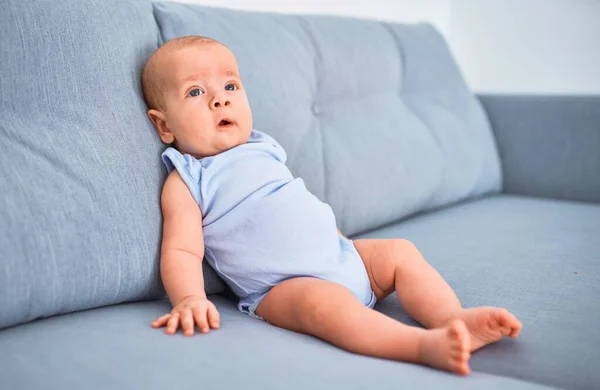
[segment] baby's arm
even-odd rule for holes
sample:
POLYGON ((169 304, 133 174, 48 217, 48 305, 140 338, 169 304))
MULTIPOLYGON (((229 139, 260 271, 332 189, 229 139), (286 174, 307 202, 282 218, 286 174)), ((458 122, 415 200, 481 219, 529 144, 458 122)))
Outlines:
POLYGON ((163 232, 160 267, 162 280, 169 298, 174 308, 171 313, 161 317, 153 323, 153 327, 167 326, 166 332, 172 335, 180 325, 186 335, 193 335, 195 324, 204 332, 209 331, 209 326, 215 329, 219 327, 219 315, 213 304, 207 300, 204 288, 202 265, 204 254, 204 248, 201 211, 178 172, 173 170, 164 184, 161 197, 161 205, 163 216, 163 232))

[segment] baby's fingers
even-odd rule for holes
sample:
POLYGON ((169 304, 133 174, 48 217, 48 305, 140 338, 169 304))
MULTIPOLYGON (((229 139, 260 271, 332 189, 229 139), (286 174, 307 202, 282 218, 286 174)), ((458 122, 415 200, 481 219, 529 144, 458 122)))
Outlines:
POLYGON ((210 326, 214 329, 218 329, 220 325, 220 316, 215 306, 211 304, 211 305, 208 306, 208 318, 210 326))
POLYGON ((192 311, 189 309, 185 309, 181 311, 181 327, 183 331, 185 336, 192 336, 194 333, 195 324, 194 326, 194 320, 192 316, 192 311))
POLYGON ((167 314, 162 316, 157 319, 153 322, 152 323, 152 327, 155 328, 159 328, 165 325, 171 316, 171 314, 169 313, 167 314))
POLYGON ((175 334, 178 327, 179 323, 180 314, 177 312, 173 314, 172 314, 170 319, 169 319, 167 323, 167 327, 165 332, 168 334, 175 334))
POLYGON ((202 333, 207 333, 209 330, 207 319, 206 307, 202 307, 204 308, 195 308, 192 310, 195 321, 198 327, 202 333))

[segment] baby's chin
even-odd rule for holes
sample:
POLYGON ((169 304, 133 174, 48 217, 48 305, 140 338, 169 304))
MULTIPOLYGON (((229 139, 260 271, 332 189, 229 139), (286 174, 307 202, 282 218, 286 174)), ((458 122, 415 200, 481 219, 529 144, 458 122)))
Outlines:
POLYGON ((227 151, 236 147, 244 144, 247 143, 248 139, 244 139, 246 140, 239 140, 235 142, 233 142, 218 148, 218 152, 214 153, 215 154, 219 154, 227 151))
POLYGON ((207 157, 211 157, 227 151, 241 145, 247 143, 250 137, 251 130, 244 131, 240 131, 236 129, 231 129, 234 131, 220 132, 216 133, 212 140, 211 147, 207 147, 207 142, 202 142, 202 144, 188 144, 184 146, 179 144, 174 145, 181 153, 190 155, 198 159, 207 157))
POLYGON ((223 132, 221 133, 222 137, 217 147, 221 153, 225 151, 248 142, 251 133, 251 129, 244 129, 234 128, 229 131, 223 132))
POLYGON ((201 148, 195 150, 199 150, 199 153, 195 157, 201 158, 205 157, 209 157, 217 155, 232 149, 236 147, 247 143, 249 138, 250 137, 245 137, 247 138, 238 139, 234 141, 220 144, 216 145, 212 150, 208 151, 201 148))

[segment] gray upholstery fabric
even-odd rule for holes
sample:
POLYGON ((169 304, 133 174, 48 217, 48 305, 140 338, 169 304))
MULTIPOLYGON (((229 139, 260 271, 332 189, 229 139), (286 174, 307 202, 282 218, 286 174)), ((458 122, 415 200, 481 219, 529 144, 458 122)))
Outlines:
MULTIPOLYGON (((292 171, 303 177, 317 196, 331 203, 346 235, 362 231, 424 210, 500 189, 501 170, 491 131, 478 101, 469 93, 440 35, 429 26, 407 26, 344 19, 246 13, 164 3, 153 8, 149 0, 3 0, 0 15, 0 319, 0 329, 44 316, 129 301, 164 297, 158 270, 161 225, 159 195, 166 172, 159 159, 163 147, 146 117, 139 82, 140 67, 163 39, 191 33, 210 35, 230 46, 238 57, 255 116, 256 127, 272 134, 288 149, 292 171)), ((223 317, 221 331, 193 338, 169 337, 149 327, 151 321, 171 308, 167 301, 117 305, 41 320, 0 330, 0 387, 9 389, 248 388, 395 389, 399 388, 536 389, 535 382, 570 389, 600 388, 600 333, 596 330, 600 319, 600 205, 502 195, 466 203, 368 233, 368 237, 404 237, 412 240, 455 289, 465 305, 504 305, 520 317, 525 326, 519 341, 505 340, 473 355, 473 376, 463 378, 424 367, 351 355, 316 339, 278 329, 238 313, 233 302, 213 295, 223 317)), ((506 160, 505 191, 597 201, 598 99, 568 100, 524 99, 513 102, 483 98, 506 160)), ((377 309, 406 320, 393 296, 377 305, 377 309)), ((207 293, 222 291, 223 283, 205 268, 207 293)))
POLYGON ((594 202, 600 202, 600 96, 518 96, 484 95, 480 97, 490 119, 497 141, 503 169, 504 192, 511 193, 594 202))
POLYGON ((84 389, 88 390, 175 389, 179 390, 220 389, 302 390, 306 389, 383 390, 411 389, 540 390, 548 388, 513 379, 476 371, 466 378, 421 366, 377 359, 347 353, 314 338, 279 329, 237 311, 235 304, 220 297, 212 297, 221 312, 222 328, 217 331, 188 338, 182 335, 166 336, 162 331, 149 328, 150 322, 170 308, 167 301, 126 304, 81 312, 38 321, 0 331, 0 384, 3 389, 42 389, 47 390, 84 389))
MULTIPOLYGON (((600 389, 600 372, 597 368, 600 357, 600 299, 600 205, 556 200, 500 195, 460 205, 416 218, 363 235, 368 238, 386 238, 399 237, 411 240, 454 289, 465 307, 486 305, 506 307, 521 319, 524 325, 521 335, 516 341, 508 340, 475 353, 472 359, 472 368, 476 371, 517 378, 568 389, 600 389)), ((386 312, 398 313, 401 307, 393 300, 386 300, 379 308, 386 312)), ((396 317, 404 320, 405 314, 396 317)))
POLYGON ((408 26, 330 17, 302 16, 244 12, 167 2, 155 2, 155 15, 164 41, 183 35, 207 35, 229 46, 238 58, 241 73, 253 110, 255 127, 275 137, 288 150, 291 171, 305 180, 309 189, 332 206, 344 233, 352 234, 391 222, 409 214, 491 191, 500 189, 500 166, 491 130, 477 99, 470 93, 441 35, 429 25, 408 26))
MULTIPOLYGON (((160 161, 161 144, 145 114, 146 108, 142 100, 139 75, 146 58, 157 48, 158 33, 149 1, 79 0, 30 1, 2 0, 0 16, 0 148, 0 308, 0 328, 39 317, 120 302, 164 296, 158 270, 161 220, 159 194, 166 172, 160 161)), ((220 282, 209 274, 208 290, 219 291, 220 282)))
MULTIPOLYGON (((0 334, 0 383, 11 389, 27 388, 62 389, 66 388, 117 389, 176 387, 180 389, 206 388, 315 389, 390 389, 407 388, 430 389, 535 389, 535 383, 566 389, 596 389, 600 383, 600 374, 595 367, 600 358, 600 335, 597 331, 600 315, 597 297, 600 293, 600 245, 596 234, 600 229, 600 205, 500 195, 475 201, 416 217, 402 223, 377 230, 362 236, 372 238, 402 237, 412 240, 452 286, 465 306, 496 305, 507 307, 523 321, 524 327, 519 339, 502 341, 476 352, 471 359, 472 376, 463 378, 416 365, 393 362, 349 354, 313 338, 278 329, 238 312, 234 303, 217 296, 210 297, 220 310, 222 330, 192 338, 164 336, 161 331, 150 329, 149 322, 171 308, 166 301, 127 304, 80 312, 38 321, 3 330, 0 334)), ((415 324, 402 311, 393 295, 376 305, 376 309, 407 323, 415 324)))

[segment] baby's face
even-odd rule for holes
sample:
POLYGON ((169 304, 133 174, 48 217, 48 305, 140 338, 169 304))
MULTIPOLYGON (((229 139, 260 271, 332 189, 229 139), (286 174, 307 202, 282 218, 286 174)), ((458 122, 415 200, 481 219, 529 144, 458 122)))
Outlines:
POLYGON ((167 82, 165 95, 164 126, 167 130, 158 132, 165 143, 174 143, 180 152, 190 154, 198 158, 212 156, 247 142, 252 129, 252 116, 246 94, 241 81, 236 59, 229 49, 219 43, 204 43, 183 48, 175 51, 164 63, 167 82))

